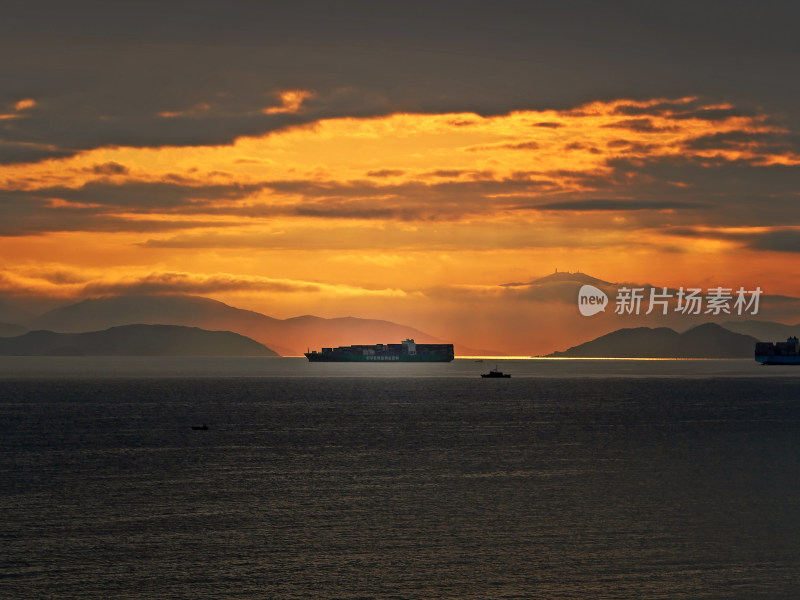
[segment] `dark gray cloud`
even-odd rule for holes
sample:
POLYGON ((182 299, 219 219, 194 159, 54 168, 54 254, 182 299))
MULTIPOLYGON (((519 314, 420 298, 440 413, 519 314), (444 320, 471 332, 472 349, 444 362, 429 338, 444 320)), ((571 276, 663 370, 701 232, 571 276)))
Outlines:
POLYGON ((617 107, 615 111, 616 114, 634 117, 657 116, 666 116, 670 114, 685 112, 699 108, 702 102, 699 97, 685 102, 671 101, 658 102, 654 104, 650 104, 643 106, 635 104, 623 104, 617 107))
POLYGON ((658 147, 654 144, 649 144, 631 141, 624 139, 615 139, 617 140, 612 140, 607 143, 607 147, 616 151, 625 153, 646 154, 658 147))
MULTIPOLYGON (((485 115, 523 108, 570 108, 595 99, 699 96, 716 101, 728 101, 741 108, 702 110, 692 103, 675 105, 684 118, 722 119, 761 106, 767 112, 784 112, 797 126, 796 99, 800 94, 794 38, 800 10, 796 4, 766 0, 758 5, 705 2, 638 3, 573 1, 475 3, 412 1, 400 3, 306 1, 278 4, 251 0, 115 3, 84 0, 69 3, 34 0, 5 7, 0 22, 0 50, 5 58, 0 65, 0 106, 10 107, 23 98, 35 98, 37 105, 0 129, 0 161, 9 162, 43 158, 103 145, 217 144, 329 116, 367 116, 399 111, 431 112, 470 111, 485 115), (316 92, 305 114, 262 114, 260 109, 275 105, 277 90, 308 87, 316 92), (174 118, 160 117, 165 112, 185 114, 174 118)), ((646 108, 622 107, 619 114, 635 117, 669 109, 666 105, 646 108)))
POLYGON ((673 128, 665 127, 659 127, 654 125, 651 119, 647 118, 636 118, 632 119, 624 119, 612 124, 607 125, 604 127, 613 128, 627 129, 639 132, 661 132, 674 130, 673 128))
POLYGON ((5 192, 0 195, 0 235, 21 235, 35 232, 60 231, 165 231, 211 225, 224 227, 232 223, 218 223, 203 219, 211 215, 237 216, 243 219, 288 216, 347 219, 391 219, 405 221, 456 221, 471 215, 491 213, 499 208, 512 208, 521 201, 529 202, 528 198, 513 200, 492 197, 504 193, 535 192, 548 184, 520 173, 517 178, 500 181, 487 180, 447 182, 428 184, 416 182, 380 185, 369 180, 348 182, 292 181, 276 181, 247 185, 214 185, 202 186, 165 182, 152 183, 132 182, 117 184, 106 181, 96 181, 79 188, 52 187, 28 192, 5 192), (275 204, 253 201, 241 206, 229 203, 247 197, 262 189, 298 196, 294 203, 275 204), (174 220, 143 219, 131 220, 116 216, 120 210, 139 214, 165 213, 180 217, 174 220))
POLYGON ((118 206, 84 206, 54 205, 46 199, 24 192, 0 192, 0 237, 11 237, 50 232, 78 231, 111 232, 160 232, 207 226, 225 227, 229 224, 194 218, 179 219, 172 221, 146 218, 133 220, 114 215, 114 211, 118 210, 118 206))
POLYGON ((768 231, 739 231, 711 230, 704 228, 700 229, 689 227, 675 227, 666 231, 671 235, 683 237, 721 240, 739 242, 745 247, 758 250, 794 253, 800 253, 800 230, 794 229, 783 229, 779 228, 768 231))
POLYGON ((543 210, 566 211, 632 211, 653 210, 657 211, 664 210, 696 210, 712 208, 710 204, 676 201, 641 201, 621 199, 587 199, 581 200, 554 202, 536 205, 536 208, 543 210))
POLYGON ((572 142, 565 145, 564 149, 569 151, 580 150, 586 150, 593 154, 602 154, 602 151, 596 147, 579 142, 572 142))
POLYGON ((757 235, 752 237, 748 245, 752 248, 760 250, 800 253, 800 231, 796 230, 778 230, 757 235))
MULTIPOLYGON (((325 198, 367 198, 372 197, 423 198, 431 201, 447 197, 455 199, 472 196, 486 197, 494 194, 507 193, 535 192, 552 185, 552 180, 539 173, 518 173, 511 177, 499 180, 487 179, 478 179, 462 181, 449 181, 432 184, 417 182, 407 182, 384 185, 367 180, 346 182, 307 180, 267 181, 262 186, 278 192, 300 194, 306 199, 325 198)), ((569 173, 573 177, 587 176, 584 172, 569 173)))
POLYGON ((236 184, 226 185, 209 185, 201 186, 184 183, 156 182, 127 182, 119 185, 100 180, 91 182, 79 188, 54 187, 37 190, 29 194, 43 199, 55 198, 74 203, 87 204, 95 204, 107 207, 123 208, 135 211, 148 211, 154 209, 169 211, 190 204, 202 206, 205 201, 212 203, 216 200, 232 200, 244 198, 263 188, 263 184, 255 185, 236 184))
POLYGON ((788 151, 800 152, 800 137, 781 132, 765 132, 731 131, 700 136, 690 140, 685 144, 686 148, 692 150, 710 150, 739 149, 754 146, 756 151, 760 153, 782 153, 788 151))
POLYGON ((371 203, 367 204, 360 202, 309 204, 298 206, 291 210, 293 215, 323 218, 352 219, 370 219, 417 220, 421 218, 422 214, 418 207, 414 209, 410 207, 378 208, 371 203))
MULTIPOLYGON (((0 164, 10 164, 35 162, 48 159, 54 159, 67 157, 73 155, 74 151, 66 149, 58 149, 39 144, 24 142, 15 142, 9 141, 10 136, 3 132, 1 124, 0 126, 0 164)), ((21 139, 29 139, 24 133, 21 139)))
MULTIPOLYGON (((719 226, 757 225, 761 226, 800 225, 797 191, 800 180, 800 166, 782 165, 757 165, 748 160, 730 161, 716 158, 664 157, 653 160, 632 160, 621 158, 609 160, 607 164, 614 169, 613 186, 625 185, 625 194, 645 200, 670 201, 677 200, 702 204, 709 203, 717 208, 702 215, 705 224, 719 226)), ((602 189, 616 189, 606 184, 602 189)))
MULTIPOLYGON (((615 112, 619 114, 633 117, 660 116, 679 121, 683 120, 694 119, 710 121, 720 121, 737 117, 753 117, 760 113, 754 108, 718 107, 702 106, 704 99, 696 97, 685 101, 667 101, 643 106, 639 105, 624 104, 618 107, 615 112)), ((626 120, 634 125, 638 122, 644 122, 649 120, 642 118, 626 120)), ((621 125, 626 121, 620 121, 621 125)))
POLYGON ((536 142, 532 141, 517 143, 509 144, 504 144, 500 146, 500 148, 516 150, 535 150, 539 149, 540 145, 536 142))
POLYGON ((106 163, 94 165, 91 169, 92 173, 100 175, 126 175, 130 170, 125 166, 112 161, 106 163))
POLYGON ((723 121, 731 118, 740 117, 752 117, 758 115, 754 109, 728 108, 701 108, 696 110, 682 112, 671 116, 672 119, 679 120, 696 119, 710 121, 723 121))
POLYGON ((427 177, 443 177, 447 178, 454 177, 458 177, 468 172, 468 171, 457 169, 440 169, 425 174, 422 176, 427 177))
POLYGON ((404 174, 406 172, 404 170, 394 169, 381 169, 379 170, 374 170, 367 172, 367 176, 372 177, 384 177, 399 176, 404 174))

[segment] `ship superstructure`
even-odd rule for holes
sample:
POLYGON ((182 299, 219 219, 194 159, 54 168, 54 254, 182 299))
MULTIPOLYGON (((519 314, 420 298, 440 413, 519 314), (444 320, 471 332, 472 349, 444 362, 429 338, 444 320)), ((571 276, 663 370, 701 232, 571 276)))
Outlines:
POLYGON ((310 362, 451 362, 454 358, 454 349, 452 344, 418 344, 412 339, 407 339, 397 344, 382 344, 342 346, 334 348, 322 348, 320 352, 310 351, 304 354, 310 362))

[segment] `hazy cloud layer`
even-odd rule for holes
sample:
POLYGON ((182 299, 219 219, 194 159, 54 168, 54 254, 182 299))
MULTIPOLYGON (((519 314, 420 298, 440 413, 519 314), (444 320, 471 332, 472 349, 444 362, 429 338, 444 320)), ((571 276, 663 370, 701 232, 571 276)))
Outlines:
POLYGON ((171 293, 206 294, 232 291, 251 290, 274 292, 320 292, 321 286, 309 283, 254 277, 245 277, 230 275, 218 275, 204 276, 193 274, 169 272, 165 273, 154 273, 141 278, 133 278, 120 281, 96 281, 87 283, 84 288, 84 292, 91 295, 126 294, 148 294, 171 293))
POLYGON ((153 272, 141 275, 117 276, 92 270, 84 271, 53 267, 30 269, 8 269, 0 272, 0 294, 16 295, 25 294, 54 294, 69 297, 92 297, 108 295, 177 294, 201 295, 226 293, 315 294, 338 296, 404 296, 405 292, 395 289, 371 289, 348 285, 223 273, 207 274, 180 272, 153 272))

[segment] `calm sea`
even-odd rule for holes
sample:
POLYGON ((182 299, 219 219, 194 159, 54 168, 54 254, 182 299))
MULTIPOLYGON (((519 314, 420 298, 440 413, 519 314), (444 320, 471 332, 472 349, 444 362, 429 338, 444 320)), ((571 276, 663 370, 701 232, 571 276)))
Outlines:
POLYGON ((800 586, 800 368, 759 366, 750 361, 498 361, 511 380, 480 379, 497 361, 460 360, 442 365, 311 365, 303 359, 119 359, 3 357, 0 368, 0 598, 439 598, 640 599, 645 598, 796 599, 800 586), (207 432, 190 428, 206 423, 207 432))

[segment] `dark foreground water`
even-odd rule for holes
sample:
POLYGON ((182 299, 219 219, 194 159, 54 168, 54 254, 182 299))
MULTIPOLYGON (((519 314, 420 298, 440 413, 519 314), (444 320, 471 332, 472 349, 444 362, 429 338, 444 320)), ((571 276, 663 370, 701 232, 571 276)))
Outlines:
POLYGON ((518 377, 492 381, 473 376, 474 364, 460 363, 446 377, 424 370, 401 377, 373 376, 361 370, 347 376, 191 377, 0 377, 0 598, 631 598, 797 599, 800 587, 800 378, 776 370, 743 377, 658 376, 615 376, 612 363, 601 376, 518 377), (209 431, 193 431, 190 425, 208 423, 209 431))

